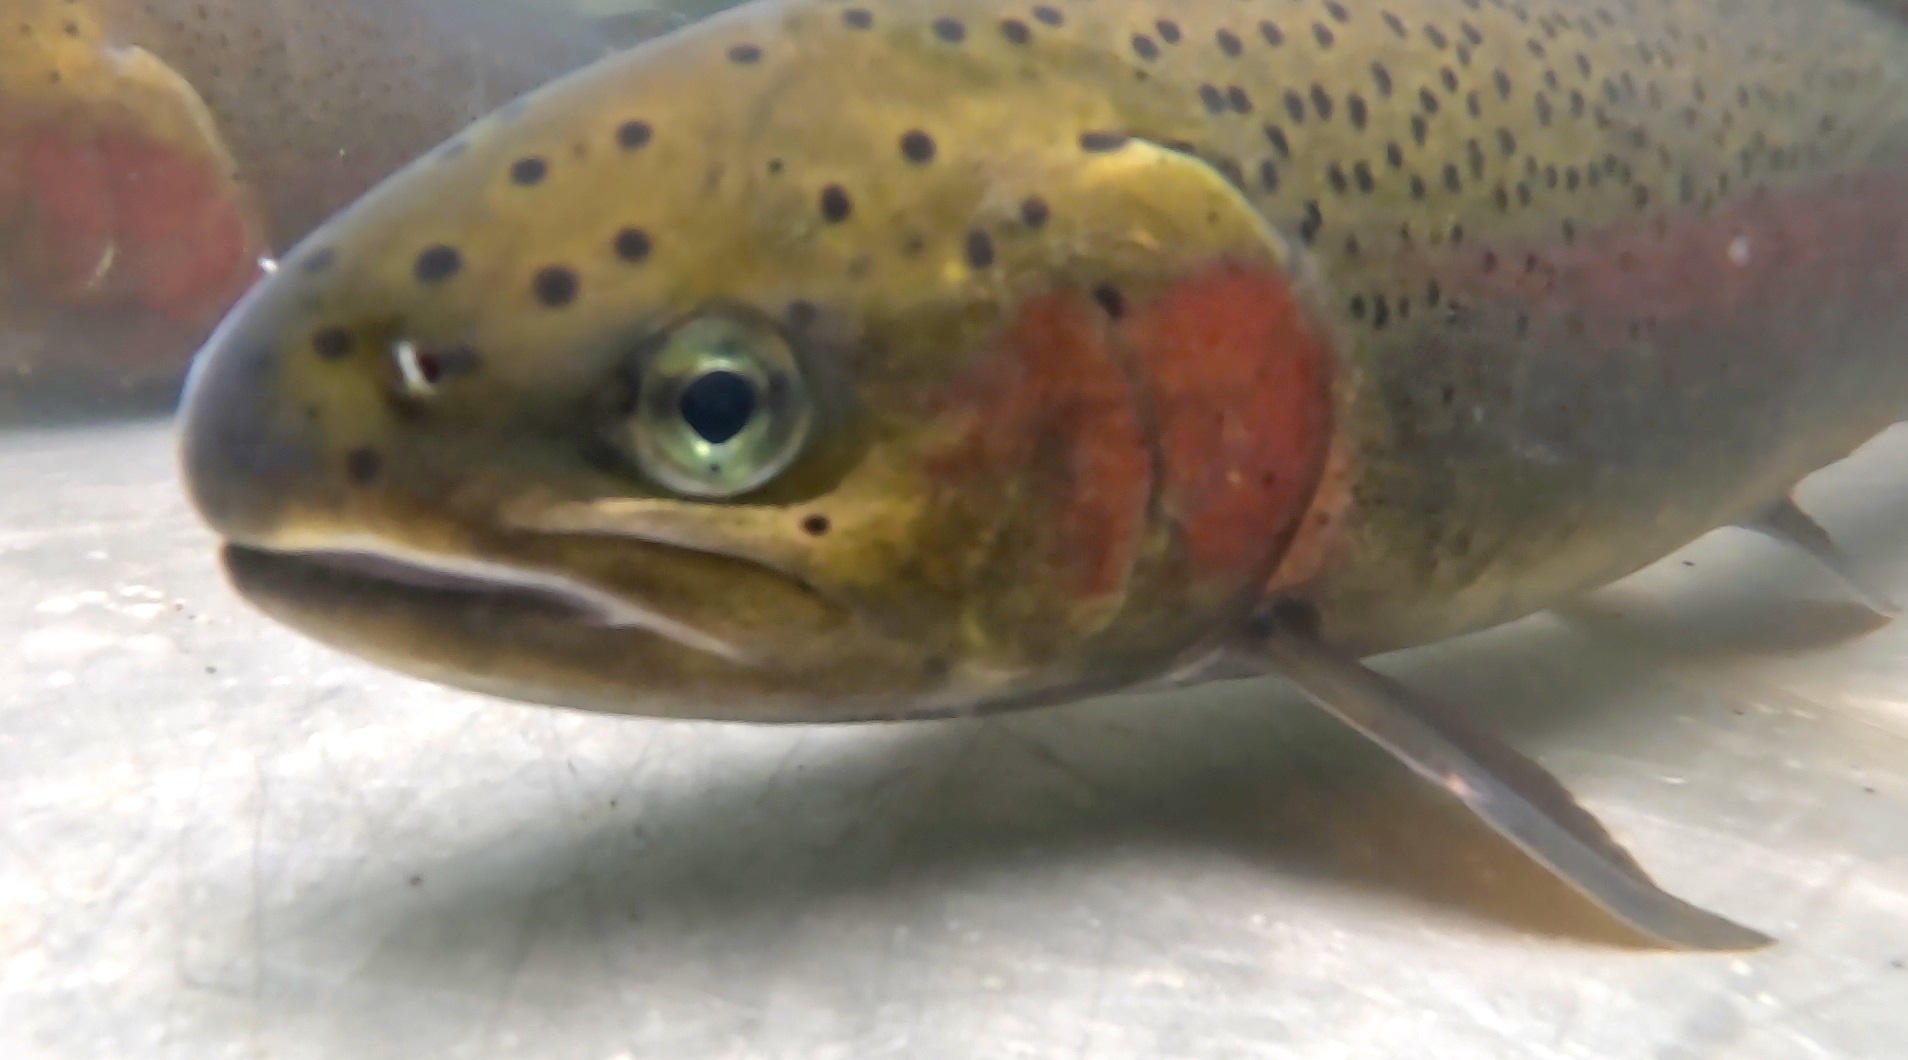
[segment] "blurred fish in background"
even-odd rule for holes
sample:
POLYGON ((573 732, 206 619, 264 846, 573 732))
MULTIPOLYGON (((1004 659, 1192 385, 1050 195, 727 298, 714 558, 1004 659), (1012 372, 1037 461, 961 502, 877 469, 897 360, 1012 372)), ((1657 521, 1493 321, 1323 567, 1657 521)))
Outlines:
POLYGON ((476 118, 544 81, 725 5, 705 0, 669 6, 637 0, 0 0, 0 348, 0 424, 104 414, 150 413, 168 409, 193 349, 271 257, 384 176, 476 118))

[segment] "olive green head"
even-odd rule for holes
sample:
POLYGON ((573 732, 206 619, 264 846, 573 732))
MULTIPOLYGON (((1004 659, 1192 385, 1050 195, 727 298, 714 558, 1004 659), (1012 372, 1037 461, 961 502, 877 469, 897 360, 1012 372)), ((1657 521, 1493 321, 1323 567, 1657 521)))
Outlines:
POLYGON ((1128 328, 1200 269, 1281 267, 1278 246, 1227 184, 1201 163, 1121 136, 1105 95, 1061 78, 1027 115, 1011 41, 956 41, 927 14, 795 4, 752 6, 602 63, 523 99, 420 160, 312 235, 234 310, 196 364, 183 411, 184 466, 195 504, 226 541, 225 561, 237 589, 269 614, 325 642, 422 677, 517 699, 631 713, 795 720, 943 713, 1128 683, 1174 665, 1230 616, 1278 549, 1271 528, 1239 569, 1198 578, 1161 474, 1163 429, 1128 328))

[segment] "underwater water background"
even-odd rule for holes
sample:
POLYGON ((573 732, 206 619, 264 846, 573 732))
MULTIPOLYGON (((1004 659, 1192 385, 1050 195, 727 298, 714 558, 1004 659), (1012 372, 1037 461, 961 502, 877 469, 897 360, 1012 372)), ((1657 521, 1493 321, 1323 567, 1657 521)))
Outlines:
MULTIPOLYGON (((188 358, 223 304, 214 277, 191 319, 158 318, 147 286, 86 285, 106 246, 163 279, 190 270, 122 231, 72 264, 76 235, 13 214, 0 239, 0 867, 0 1056, 73 1057, 997 1058, 1444 1057, 1887 1058, 1908 1035, 1908 625, 1876 627, 1807 561, 1747 532, 1722 531, 1580 604, 1387 661, 1387 669, 1460 704, 1563 777, 1671 889, 1770 931, 1779 944, 1747 956, 1666 955, 1635 948, 1571 893, 1273 680, 1119 697, 997 718, 869 727, 757 728, 575 714, 487 699, 396 676, 298 637, 238 601, 180 487, 169 406, 188 358)), ((469 28, 440 58, 394 47, 391 68, 471 74, 469 86, 379 109, 375 94, 338 94, 324 118, 363 143, 300 143, 239 76, 228 104, 257 147, 237 172, 304 171, 300 152, 397 165, 547 75, 723 6, 618 0, 426 0, 422 40, 469 28)), ((1901 598, 1908 594, 1908 435, 1899 428, 1804 485, 1802 499, 1901 598)), ((281 189, 255 255, 268 260, 381 173, 339 165, 309 187, 281 189)), ((43 96, 0 84, 0 171, 38 112, 43 96)), ((130 119, 61 116, 105 143, 130 119)), ((176 250, 223 216, 196 198, 206 220, 160 240, 176 250)), ((0 179, 0 207, 19 210, 16 187, 0 179)), ((89 174, 118 156, 80 153, 89 174)))

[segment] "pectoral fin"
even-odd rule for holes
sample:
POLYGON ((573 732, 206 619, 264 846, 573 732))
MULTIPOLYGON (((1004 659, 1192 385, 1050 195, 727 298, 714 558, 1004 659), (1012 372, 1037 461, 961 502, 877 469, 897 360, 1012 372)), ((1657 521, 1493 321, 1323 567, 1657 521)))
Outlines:
POLYGON ((1791 498, 1785 497, 1752 519, 1739 524, 1744 529, 1751 530, 1795 548, 1811 558, 1840 581, 1864 605, 1881 617, 1891 619, 1899 615, 1900 609, 1879 586, 1877 579, 1861 570, 1860 565, 1841 548, 1828 533, 1791 498))
POLYGON ((1635 931, 1672 948, 1709 951, 1751 950, 1771 944, 1769 937, 1690 904, 1661 889, 1597 819, 1582 807, 1555 777, 1511 747, 1468 725, 1454 709, 1417 693, 1330 649, 1317 638, 1303 613, 1286 610, 1264 619, 1257 651, 1268 667, 1287 679, 1311 701, 1373 741, 1422 776, 1444 789, 1550 872, 1635 931))

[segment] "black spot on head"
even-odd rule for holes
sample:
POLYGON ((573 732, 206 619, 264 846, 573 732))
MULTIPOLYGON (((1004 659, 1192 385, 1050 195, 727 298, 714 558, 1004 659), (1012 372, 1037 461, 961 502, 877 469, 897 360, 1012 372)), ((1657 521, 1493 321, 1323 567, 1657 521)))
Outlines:
POLYGON ((1182 35, 1180 29, 1176 23, 1170 20, 1158 20, 1156 24, 1156 28, 1162 40, 1169 44, 1175 44, 1179 42, 1182 35))
POLYGON ((826 535, 829 531, 831 526, 829 518, 823 514, 817 513, 806 516, 802 521, 801 526, 804 533, 817 537, 826 535))
POLYGON ((1269 142, 1281 157, 1289 158, 1291 154, 1289 142, 1282 129, 1275 125, 1268 124, 1264 128, 1264 132, 1269 142))
POLYGON ((926 132, 919 130, 909 130, 901 136, 899 143, 902 156, 909 162, 921 164, 933 159, 935 152, 935 142, 926 132))
POLYGON ((961 22, 955 19, 946 17, 935 18, 932 24, 932 29, 937 38, 945 42, 952 43, 961 42, 965 37, 965 27, 961 22))
POLYGON ((1269 21, 1261 21, 1258 28, 1262 37, 1269 46, 1277 47, 1283 44, 1285 37, 1282 30, 1275 24, 1269 21))
POLYGON ((1058 27, 1063 24, 1064 18, 1059 9, 1046 5, 1037 5, 1031 11, 1035 19, 1045 25, 1058 27))
POLYGON ((544 179, 548 170, 547 162, 539 156, 526 156, 515 161, 510 168, 510 178, 512 183, 522 186, 535 185, 544 179))
POLYGON ((382 469, 382 457, 376 450, 368 447, 353 448, 346 456, 345 465, 346 475, 351 482, 358 485, 365 485, 377 478, 382 469))
POLYGON ((632 263, 641 262, 649 256, 652 248, 651 239, 645 230, 635 227, 625 227, 616 233, 612 241, 613 250, 620 259, 632 263))
POLYGON ((1111 284, 1099 284, 1093 290, 1092 294, 1095 301, 1109 317, 1117 319, 1123 316, 1124 306, 1123 297, 1118 288, 1111 284))
POLYGON ((1321 23, 1312 25, 1313 35, 1318 45, 1322 48, 1329 48, 1335 43, 1335 37, 1331 30, 1321 23))
POLYGON ((444 244, 437 244, 426 248, 416 258, 414 264, 414 275, 420 282, 435 283, 447 280, 461 268, 461 255, 455 248, 444 244))
POLYGON ((1159 55, 1159 48, 1152 38, 1143 34, 1135 34, 1131 39, 1131 46, 1136 55, 1143 60, 1150 61, 1156 60, 1159 55))
POLYGON ((1082 133, 1079 138, 1080 147, 1084 151, 1095 153, 1104 153, 1118 150, 1126 145, 1128 138, 1124 133, 1102 130, 1093 130, 1082 133))
POLYGON ((969 268, 982 269, 992 266, 995 257, 993 243, 986 233, 977 229, 969 231, 964 243, 964 256, 969 268))
POLYGON ((1349 22, 1349 14, 1346 8, 1336 0, 1325 0, 1324 5, 1329 15, 1335 20, 1341 23, 1349 22))
POLYGON ((552 265, 541 268, 533 275, 532 292, 538 302, 547 307, 556 308, 568 305, 576 298, 580 284, 575 270, 560 265, 552 265))
POLYGON ((348 330, 338 327, 326 327, 314 333, 311 340, 311 344, 315 352, 321 357, 328 360, 335 360, 348 356, 353 347, 353 338, 348 330))
POLYGON ((819 209, 824 219, 831 223, 838 223, 848 218, 852 210, 852 203, 845 189, 840 184, 829 184, 822 189, 819 196, 819 209))
POLYGON ((1031 36, 1029 26, 1023 21, 1012 18, 1005 18, 1000 21, 999 26, 1003 38, 1012 44, 1020 45, 1028 42, 1031 36))
POLYGON ((1201 84, 1198 88, 1198 94, 1202 104, 1207 112, 1215 114, 1224 112, 1226 108, 1226 103, 1222 94, 1215 86, 1208 84, 1201 84))
POLYGON ((648 122, 640 120, 628 120, 619 125, 615 133, 618 146, 626 150, 636 150, 647 144, 651 140, 652 130, 648 122))
POLYGON ((1252 112, 1252 105, 1249 97, 1242 87, 1235 85, 1227 87, 1226 94, 1227 103, 1235 112, 1243 114, 1252 112))
POLYGON ((870 12, 863 8, 849 8, 843 12, 842 19, 843 23, 850 28, 864 30, 870 28, 873 20, 870 12))
POLYGON ((753 64, 759 61, 762 55, 761 49, 756 45, 749 43, 743 43, 731 46, 727 53, 730 60, 735 63, 744 65, 753 64))
POLYGON ((1219 29, 1216 34, 1216 42, 1223 53, 1230 57, 1238 57, 1242 52, 1243 46, 1241 40, 1233 33, 1224 29, 1219 29))
POLYGON ((1046 201, 1037 195, 1027 197, 1020 205, 1020 216, 1024 224, 1032 228, 1040 228, 1046 223, 1050 216, 1050 208, 1046 201))

